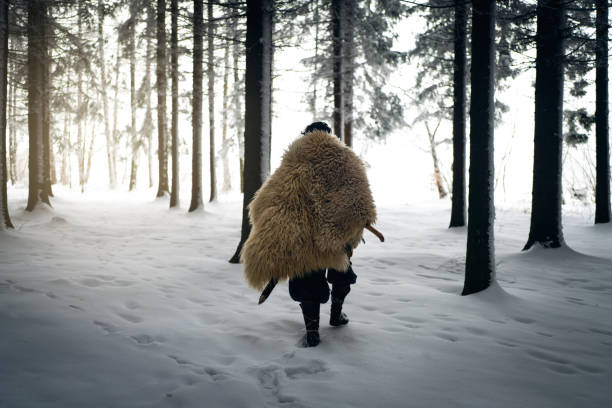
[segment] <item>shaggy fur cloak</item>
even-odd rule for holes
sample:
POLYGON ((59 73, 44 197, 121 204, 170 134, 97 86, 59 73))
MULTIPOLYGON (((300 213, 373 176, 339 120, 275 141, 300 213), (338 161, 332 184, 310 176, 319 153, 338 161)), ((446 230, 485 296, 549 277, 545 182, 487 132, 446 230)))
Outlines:
POLYGON ((359 244, 364 227, 376 221, 376 211, 363 163, 354 152, 335 137, 324 131, 315 131, 306 134, 296 140, 287 148, 279 167, 257 192, 249 206, 249 215, 252 226, 251 233, 242 250, 241 257, 247 281, 253 287, 260 290, 272 279, 277 281, 302 276, 314 270, 329 268, 346 271, 350 262, 344 249, 349 244, 353 249, 359 244))

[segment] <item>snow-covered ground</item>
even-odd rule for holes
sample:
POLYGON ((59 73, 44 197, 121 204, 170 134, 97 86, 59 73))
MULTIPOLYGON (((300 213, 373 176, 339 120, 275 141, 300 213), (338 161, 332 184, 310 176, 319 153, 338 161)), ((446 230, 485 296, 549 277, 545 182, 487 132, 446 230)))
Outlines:
POLYGON ((33 214, 23 212, 25 190, 12 190, 10 206, 16 230, 0 233, 0 407, 391 407, 611 407, 612 401, 612 226, 591 226, 591 220, 577 214, 565 216, 565 233, 570 249, 520 251, 528 233, 529 213, 516 209, 498 209, 496 225, 497 283, 483 293, 461 298, 465 252, 465 229, 448 230, 449 201, 379 207, 379 228, 388 238, 384 245, 368 235, 365 244, 356 250, 353 262, 358 278, 344 308, 352 321, 344 328, 328 326, 329 304, 322 307, 321 344, 315 348, 300 348, 304 328, 298 305, 289 298, 285 283, 278 286, 265 304, 257 306, 258 293, 245 286, 240 266, 227 263, 239 239, 240 205, 238 199, 207 206, 206 211, 194 214, 167 209, 167 200, 153 200, 153 191, 135 195, 121 192, 83 195, 59 189, 52 209, 40 209, 33 214))

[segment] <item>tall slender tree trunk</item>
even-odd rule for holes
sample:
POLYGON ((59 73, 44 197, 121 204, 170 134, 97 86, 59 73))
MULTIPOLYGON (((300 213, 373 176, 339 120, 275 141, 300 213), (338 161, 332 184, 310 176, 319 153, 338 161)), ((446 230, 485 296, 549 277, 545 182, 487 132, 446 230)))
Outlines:
POLYGON ((355 0, 348 0, 344 3, 346 8, 345 13, 343 32, 344 42, 343 46, 344 58, 344 79, 343 100, 344 112, 344 141, 347 146, 353 147, 353 99, 354 93, 353 88, 355 72, 354 38, 355 0))
MULTIPOLYGON (((17 146, 16 127, 17 101, 16 94, 17 87, 15 75, 15 64, 12 60, 10 64, 11 68, 11 84, 10 88, 11 92, 10 101, 10 109, 9 142, 9 175, 12 185, 15 185, 17 177, 17 146)), ((4 1, 8 3, 7 0, 4 1)))
POLYGON ((42 57, 42 94, 43 130, 43 188, 47 197, 53 197, 51 175, 52 151, 52 144, 50 130, 51 89, 50 80, 50 66, 51 58, 49 46, 51 33, 50 30, 51 26, 47 24, 49 9, 45 5, 44 13, 45 23, 42 28, 43 37, 42 39, 44 51, 42 57))
POLYGON ((466 69, 467 11, 467 1, 457 0, 455 4, 454 43, 454 55, 453 90, 454 94, 453 115, 453 163, 452 167, 453 175, 451 218, 449 228, 465 226, 466 202, 466 187, 465 180, 466 166, 465 162, 466 158, 466 69))
POLYGON ((240 260, 240 253, 244 244, 250 233, 251 228, 249 220, 248 207, 256 192, 268 177, 270 169, 270 127, 271 113, 270 109, 272 70, 272 0, 247 0, 246 64, 245 77, 245 145, 244 191, 241 239, 237 249, 230 262, 237 264, 240 260))
POLYGON ((232 38, 234 38, 233 57, 233 79, 234 89, 232 106, 233 104, 233 118, 236 128, 236 137, 238 142, 239 156, 240 193, 244 193, 244 119, 242 105, 243 92, 241 86, 239 63, 241 54, 244 44, 243 42, 237 40, 238 33, 237 24, 237 19, 233 18, 231 25, 232 33, 232 38))
POLYGON ((70 184, 69 178, 68 167, 70 144, 70 115, 66 110, 64 113, 63 146, 62 147, 62 160, 60 180, 62 184, 66 185, 66 186, 70 184))
POLYGON ((441 123, 441 120, 439 120, 434 130, 432 132, 429 126, 428 122, 425 122, 426 131, 427 131, 430 144, 430 150, 432 157, 434 169, 434 179, 439 194, 439 198, 441 199, 447 196, 447 192, 444 186, 442 177, 439 165, 439 161, 437 153, 437 144, 435 140, 435 137, 441 123))
POLYGON ((7 91, 8 69, 8 37, 9 33, 8 28, 8 0, 0 0, 0 211, 2 218, 0 225, 0 229, 9 228, 14 228, 9 215, 8 205, 7 182, 8 181, 6 157, 6 139, 7 117, 7 91))
POLYGON ((118 179, 117 166, 117 149, 119 141, 118 122, 118 104, 119 100, 118 96, 119 86, 119 78, 121 58, 121 42, 118 35, 117 39, 115 73, 113 103, 113 120, 112 139, 111 162, 116 179, 118 179))
POLYGON ((172 97, 171 128, 172 150, 172 182, 170 202, 170 208, 175 207, 179 205, 179 180, 180 176, 179 172, 178 119, 178 85, 179 81, 178 74, 178 0, 171 0, 171 76, 172 80, 171 89, 172 97))
POLYGON ((495 23, 496 5, 494 0, 472 0, 472 52, 470 118, 470 152, 468 229, 464 288, 462 294, 467 295, 486 289, 495 278, 494 234, 494 92, 495 56, 495 23))
POLYGON ((344 113, 343 66, 343 27, 345 8, 343 0, 332 0, 331 6, 332 22, 332 37, 333 59, 333 97, 334 101, 333 122, 333 127, 334 133, 340 140, 344 140, 344 113))
POLYGON ((33 211, 38 203, 42 202, 50 205, 49 199, 44 189, 43 142, 43 126, 44 118, 42 89, 43 91, 44 72, 43 68, 44 43, 43 38, 46 13, 45 9, 46 5, 42 1, 32 0, 27 3, 28 18, 27 27, 28 44, 27 63, 28 115, 29 150, 29 188, 28 201, 26 211, 33 211))
POLYGON ((132 148, 131 167, 129 183, 129 191, 133 191, 136 186, 138 169, 138 159, 140 143, 137 135, 136 124, 136 94, 135 71, 136 57, 135 52, 135 30, 137 22, 136 17, 136 5, 133 1, 130 5, 130 19, 128 52, 130 61, 130 109, 131 113, 130 128, 131 144, 132 148))
POLYGON ((151 95, 152 91, 151 80, 152 44, 153 28, 155 22, 155 18, 153 6, 149 4, 147 8, 146 49, 146 55, 144 85, 143 85, 145 96, 145 115, 142 127, 141 128, 142 135, 146 141, 147 151, 148 166, 149 188, 153 187, 153 123, 151 103, 151 95))
MULTIPOLYGON (((229 98, 228 94, 229 88, 229 72, 231 68, 229 66, 230 46, 230 42, 227 40, 224 52, 223 65, 223 90, 222 113, 222 150, 223 172, 223 191, 229 191, 231 188, 231 179, 229 163, 229 155, 230 141, 227 136, 228 126, 228 112, 229 98)), ((227 33, 228 38, 231 38, 231 32, 228 28, 227 33)))
POLYGON ((314 5, 314 14, 315 36, 315 46, 314 61, 314 65, 313 69, 315 74, 313 78, 313 93, 310 105, 310 109, 312 114, 313 121, 318 121, 317 97, 318 75, 319 44, 320 40, 319 28, 320 26, 319 0, 315 0, 314 5))
POLYGON ((208 83, 209 131, 210 147, 209 153, 210 155, 210 202, 216 200, 217 196, 216 168, 215 147, 215 131, 214 92, 214 44, 215 26, 213 18, 213 0, 209 0, 207 5, 208 29, 208 67, 207 71, 208 83))
MULTIPOLYGON (((83 57, 77 54, 76 61, 78 62, 77 67, 77 110, 75 115, 75 119, 77 127, 77 154, 79 177, 79 185, 82 191, 84 191, 85 177, 85 170, 84 155, 85 147, 83 121, 86 116, 83 100, 82 79, 82 69, 80 61, 83 57)), ((78 39, 82 38, 82 24, 83 16, 82 6, 83 0, 78 0, 77 5, 77 11, 78 39)))
POLYGON ((596 198, 595 223, 609 223, 611 212, 610 189, 610 155, 609 132, 608 51, 608 28, 609 24, 608 15, 608 2, 604 0, 596 0, 596 110, 595 114, 596 130, 596 198))
POLYGON ((158 153, 159 175, 157 197, 161 197, 169 194, 168 177, 167 131, 166 100, 167 83, 166 76, 167 69, 166 64, 166 41, 165 12, 166 5, 165 0, 157 0, 157 64, 156 69, 158 106, 157 104, 158 124, 158 153))
POLYGON ((203 0, 194 0, 193 28, 194 32, 193 61, 193 90, 192 113, 193 146, 192 151, 192 193, 189 211, 194 211, 199 209, 203 209, 202 186, 202 102, 202 80, 203 68, 202 64, 203 52, 203 0))
POLYGON ((564 0, 540 0, 537 7, 537 19, 535 105, 535 129, 532 206, 530 230, 528 240, 524 248, 525 250, 538 243, 544 247, 556 248, 564 244, 562 229, 562 127, 564 72, 564 48, 563 44, 564 26, 564 0))
POLYGON ((107 163, 109 176, 109 186, 113 189, 116 185, 116 179, 115 170, 113 165, 111 133, 109 119, 108 102, 105 55, 104 22, 105 13, 103 0, 98 0, 98 52, 100 68, 100 75, 103 111, 104 130, 106 142, 107 163))

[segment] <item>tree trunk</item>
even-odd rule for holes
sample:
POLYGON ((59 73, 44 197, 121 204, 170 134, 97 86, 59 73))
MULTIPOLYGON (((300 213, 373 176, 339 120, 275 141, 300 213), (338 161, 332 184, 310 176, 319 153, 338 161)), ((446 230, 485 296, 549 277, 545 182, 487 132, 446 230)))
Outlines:
POLYGON ((216 175, 215 142, 214 138, 215 132, 214 98, 214 43, 215 27, 213 19, 213 0, 209 0, 207 9, 208 19, 208 67, 207 71, 208 83, 209 132, 210 146, 209 154, 210 156, 210 201, 213 201, 217 199, 216 175))
MULTIPOLYGON (((230 69, 229 65, 230 45, 229 41, 227 41, 224 51, 223 66, 223 90, 222 113, 222 147, 223 175, 223 185, 222 190, 226 192, 231 189, 231 180, 229 162, 229 155, 230 141, 227 136, 228 124, 228 105, 229 73, 230 69)), ((230 39, 231 35, 230 30, 226 30, 230 39)))
POLYGON ((157 0, 157 64, 156 68, 158 105, 157 107, 158 119, 158 152, 159 174, 157 197, 161 197, 169 194, 168 177, 167 131, 166 102, 166 92, 167 88, 166 71, 166 42, 165 11, 166 5, 164 0, 157 0))
POLYGON ((562 117, 563 113, 564 57, 563 37, 564 33, 564 0, 545 0, 537 3, 537 41, 535 99, 535 125, 533 183, 531 222, 529 236, 524 250, 529 249, 535 242, 545 247, 555 248, 563 245, 561 204, 562 200, 562 117))
POLYGON ((440 199, 444 198, 448 194, 444 186, 439 166, 439 160, 437 154, 437 145, 435 139, 438 130, 441 122, 439 119, 436 127, 433 132, 430 130, 428 122, 425 122, 425 126, 428 134, 428 138, 430 143, 430 150, 432 157, 434 169, 434 178, 438 191, 440 199))
POLYGON ((103 111, 104 130, 105 134, 106 144, 107 161, 109 176, 109 187, 114 188, 116 184, 116 178, 112 161, 112 145, 109 119, 106 74, 105 57, 104 48, 105 48, 103 27, 105 14, 103 0, 98 0, 98 49, 100 69, 100 75, 103 111))
POLYGON ((318 116, 317 102, 318 70, 319 48, 320 37, 319 30, 320 23, 319 4, 319 0, 315 0, 314 5, 315 44, 314 63, 313 69, 315 74, 313 77, 313 94, 311 99, 310 108, 312 114, 312 118, 313 122, 319 121, 318 116))
POLYGON ((7 90, 8 68, 8 37, 9 33, 8 28, 8 0, 0 0, 0 211, 2 218, 0 225, 0 229, 9 228, 14 228, 9 215, 7 193, 7 182, 6 141, 7 115, 7 90))
POLYGON ((179 162, 178 129, 178 85, 179 81, 178 74, 178 0, 171 0, 171 76, 172 80, 171 89, 172 96, 171 128, 172 150, 172 184, 170 202, 170 208, 175 207, 179 205, 179 162))
POLYGON ((241 235, 241 239, 237 249, 230 262, 237 264, 240 260, 240 254, 243 245, 250 233, 251 227, 249 222, 248 207, 256 192, 267 178, 270 170, 270 140, 269 125, 271 118, 270 104, 271 96, 272 58, 272 0, 247 0, 246 64, 245 81, 245 149, 243 213, 241 235))
POLYGON ((343 41, 343 28, 344 4, 343 0, 332 0, 331 6, 332 20, 332 37, 333 59, 333 96, 334 100, 333 123, 333 127, 334 133, 340 140, 344 140, 344 114, 343 109, 344 105, 343 96, 343 49, 342 45, 343 41))
POLYGON ((146 141, 148 165, 149 189, 153 187, 153 137, 153 123, 151 103, 151 92, 152 94, 151 77, 152 45, 153 29, 155 22, 155 11, 150 3, 147 7, 146 45, 146 55, 144 84, 145 102, 145 116, 143 124, 141 128, 141 133, 146 141))
POLYGON ((199 209, 203 209, 202 184, 202 154, 201 150, 202 144, 202 81, 203 35, 203 0, 194 0, 193 28, 194 32, 193 61, 193 84, 192 121, 193 137, 192 160, 192 196, 189 211, 194 211, 199 209))
POLYGON ((42 88, 43 90, 44 72, 43 68, 44 63, 43 56, 45 52, 43 39, 45 20, 45 6, 44 2, 33 0, 27 3, 28 18, 27 27, 28 42, 27 63, 28 114, 29 152, 29 192, 26 210, 33 211, 39 202, 50 204, 47 194, 44 190, 43 163, 43 127, 44 117, 42 88))
POLYGON ((117 149, 119 141, 118 122, 118 101, 119 79, 121 56, 121 43, 119 37, 117 39, 116 59, 114 84, 113 115, 112 145, 111 154, 111 163, 113 168, 113 172, 117 181, 118 181, 117 164, 117 149))
POLYGON ((454 94, 453 117, 453 163, 452 167, 453 175, 451 218, 449 227, 460 227, 465 226, 465 218, 466 210, 465 205, 466 187, 465 183, 466 137, 466 115, 465 111, 466 105, 466 55, 467 21, 466 1, 460 0, 455 2, 454 43, 454 65, 453 90, 454 94))
POLYGON ((343 49, 344 53, 344 79, 343 100, 344 112, 344 141, 347 146, 353 147, 353 87, 355 70, 354 61, 355 57, 354 52, 354 26, 355 0, 349 0, 344 3, 346 8, 345 15, 344 31, 343 35, 344 39, 343 49))
MULTIPOLYGON (((83 119, 85 115, 82 113, 86 110, 83 107, 82 74, 82 69, 80 59, 84 57, 78 54, 75 59, 77 63, 77 109, 75 117, 77 128, 77 154, 79 177, 79 185, 82 192, 84 189, 85 178, 84 147, 85 142, 84 140, 83 119)), ((77 11, 78 38, 81 39, 83 35, 82 30, 82 0, 78 0, 77 11)))
POLYGON ((11 62, 11 77, 12 79, 10 88, 11 92, 10 115, 9 138, 9 174, 12 185, 15 185, 17 177, 17 148, 16 125, 16 93, 17 87, 15 75, 16 65, 12 60, 11 62))
POLYGON ((50 26, 47 22, 48 14, 48 9, 45 5, 44 13, 45 23, 42 28, 43 35, 42 40, 44 50, 42 56, 42 93, 43 131, 43 189, 46 196, 53 197, 51 177, 51 156, 52 144, 50 132, 50 118, 51 98, 50 67, 51 57, 49 47, 50 35, 50 26))
POLYGON ((238 34, 237 23, 237 19, 233 18, 231 23, 232 31, 232 38, 234 38, 233 57, 233 71, 234 75, 233 79, 234 83, 233 102, 232 100, 234 121, 236 128, 236 137, 238 142, 239 156, 240 193, 244 193, 244 119, 242 105, 242 98, 244 94, 241 90, 240 84, 241 84, 239 72, 239 61, 244 43, 237 40, 238 34))
POLYGON ((461 295, 468 295, 486 289, 495 278, 494 230, 494 90, 495 56, 495 17, 496 9, 494 0, 473 0, 472 5, 472 55, 471 78, 470 123, 470 152, 468 229, 464 288, 461 295))
POLYGON ((137 22, 136 19, 136 5, 133 1, 130 6, 129 48, 128 52, 130 60, 130 107, 131 112, 130 131, 132 151, 131 166, 129 185, 129 191, 133 191, 136 186, 138 169, 138 157, 140 144, 138 138, 136 128, 136 94, 135 71, 136 58, 135 51, 135 27, 137 22))
POLYGON ((608 62, 608 2, 603 0, 596 0, 596 110, 595 114, 596 130, 596 198, 595 223, 609 223, 611 212, 610 189, 610 156, 609 133, 608 62))

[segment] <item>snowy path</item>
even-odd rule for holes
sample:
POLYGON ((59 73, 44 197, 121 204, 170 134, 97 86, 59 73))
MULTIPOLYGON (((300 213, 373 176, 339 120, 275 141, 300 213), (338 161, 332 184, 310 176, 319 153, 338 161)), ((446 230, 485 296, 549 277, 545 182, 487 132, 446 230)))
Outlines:
POLYGON ((515 210, 499 211, 496 229, 499 284, 480 295, 461 297, 465 251, 465 229, 448 231, 446 203, 380 209, 380 227, 388 241, 380 245, 372 235, 355 253, 354 266, 359 278, 347 300, 346 311, 352 322, 345 328, 328 327, 328 305, 322 306, 321 345, 314 349, 299 348, 303 327, 298 305, 289 299, 285 283, 278 286, 265 304, 257 307, 258 294, 245 286, 240 267, 227 263, 239 239, 239 204, 218 203, 197 214, 167 210, 166 202, 111 192, 104 200, 63 191, 53 210, 24 214, 21 200, 10 203, 16 232, 0 232, 0 407, 411 407, 600 407, 612 405, 612 246, 612 228, 587 225, 582 218, 566 217, 566 236, 570 249, 519 251, 527 236, 529 215, 515 210))

